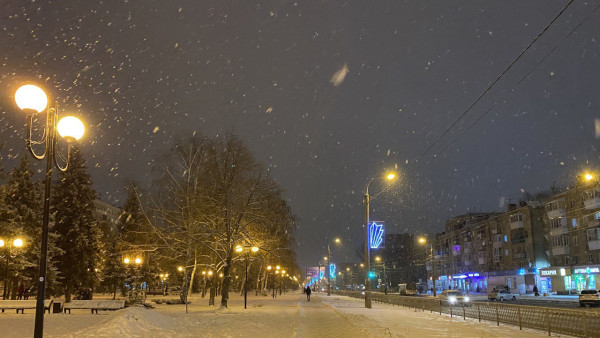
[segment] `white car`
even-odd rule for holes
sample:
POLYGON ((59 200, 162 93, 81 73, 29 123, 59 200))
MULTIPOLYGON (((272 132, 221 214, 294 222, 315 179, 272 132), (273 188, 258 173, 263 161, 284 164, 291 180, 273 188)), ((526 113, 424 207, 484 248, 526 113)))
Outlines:
POLYGON ((600 304, 600 290, 582 290, 579 296, 579 301, 580 307, 583 307, 587 305, 592 306, 599 306, 600 304))
POLYGON ((514 301, 518 299, 518 294, 512 293, 509 290, 503 289, 499 290, 493 290, 488 293, 488 299, 491 301, 496 300, 501 301, 510 300, 514 301))
POLYGON ((440 305, 456 306, 457 305, 461 306, 462 305, 467 306, 471 304, 471 298, 467 295, 463 294, 460 290, 443 290, 439 296, 440 305))

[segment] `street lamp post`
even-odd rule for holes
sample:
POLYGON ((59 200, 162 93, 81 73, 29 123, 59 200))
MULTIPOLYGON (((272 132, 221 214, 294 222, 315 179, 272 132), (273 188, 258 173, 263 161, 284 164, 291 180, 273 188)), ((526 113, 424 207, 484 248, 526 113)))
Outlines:
MULTIPOLYGON (((364 252, 366 272, 365 281, 365 308, 372 308, 370 293, 370 261, 369 238, 368 228, 369 226, 369 218, 370 202, 369 187, 370 183, 374 181, 377 177, 371 179, 368 183, 366 187, 364 200, 365 208, 365 215, 364 236, 365 240, 364 247, 364 252)), ((389 181, 396 180, 396 174, 390 172, 384 177, 389 181)))
POLYGON ((47 258, 51 180, 53 165, 60 171, 66 171, 68 167, 71 141, 81 138, 84 132, 83 122, 74 117, 68 116, 58 120, 58 106, 56 102, 53 107, 48 107, 48 98, 42 89, 32 84, 20 86, 15 94, 15 100, 18 107, 26 114, 27 124, 27 135, 26 139, 27 149, 36 160, 46 159, 45 184, 44 195, 43 217, 40 252, 39 276, 38 291, 36 303, 36 312, 34 337, 39 338, 43 337, 44 300, 46 288, 47 266, 47 258), (45 140, 39 141, 32 141, 32 132, 33 116, 46 110, 46 126, 44 136, 45 140), (65 166, 61 167, 56 159, 57 151, 57 133, 68 141, 65 166), (37 144, 45 142, 44 152, 40 155, 34 151, 32 144, 37 144))
POLYGON ((273 276, 273 300, 276 296, 276 291, 275 293, 276 283, 276 275, 279 274, 279 271, 281 268, 278 264, 275 268, 275 270, 273 276))
POLYGON ((18 248, 22 247, 24 243, 22 239, 18 238, 12 242, 12 246, 10 243, 5 243, 5 241, 1 239, 0 240, 0 247, 6 247, 7 252, 6 259, 5 275, 3 295, 3 301, 4 299, 5 301, 8 296, 8 281, 9 269, 11 254, 11 248, 13 247, 18 248))
MULTIPOLYGON (((331 276, 330 278, 331 273, 330 268, 331 270, 331 255, 330 244, 328 241, 327 248, 328 252, 327 261, 327 295, 331 297, 331 276)), ((342 241, 338 238, 335 238, 334 242, 339 245, 342 241)))
POLYGON ((245 246, 239 245, 235 248, 236 252, 244 252, 245 250, 245 270, 244 291, 244 309, 248 308, 247 307, 247 295, 248 273, 248 265, 249 255, 250 251, 254 253, 258 252, 260 248, 253 246, 245 246))
POLYGON ((431 267, 432 279, 432 293, 435 298, 436 296, 436 285, 435 283, 437 278, 435 274, 435 259, 433 253, 433 243, 427 243, 427 239, 424 237, 419 237, 418 239, 418 243, 422 245, 429 245, 431 267))

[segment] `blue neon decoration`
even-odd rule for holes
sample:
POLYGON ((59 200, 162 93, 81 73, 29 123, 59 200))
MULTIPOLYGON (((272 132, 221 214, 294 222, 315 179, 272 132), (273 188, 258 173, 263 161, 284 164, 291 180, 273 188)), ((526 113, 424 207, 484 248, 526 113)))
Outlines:
POLYGON ((336 267, 335 263, 331 263, 329 266, 329 274, 330 278, 336 278, 336 267))
POLYGON ((374 278, 375 277, 375 273, 372 271, 371 270, 368 274, 369 279, 370 278, 374 278))
POLYGON ((383 237, 384 233, 383 224, 375 223, 377 222, 372 222, 369 228, 369 246, 371 249, 375 249, 379 248, 379 247, 383 241, 383 237))
POLYGON ((319 279, 323 279, 324 277, 324 271, 319 271, 319 279))

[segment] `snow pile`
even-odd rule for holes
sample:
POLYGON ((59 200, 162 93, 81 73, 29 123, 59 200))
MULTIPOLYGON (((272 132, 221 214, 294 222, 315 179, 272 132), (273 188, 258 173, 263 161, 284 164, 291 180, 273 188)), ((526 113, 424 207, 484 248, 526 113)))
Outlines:
POLYGON ((153 336, 170 337, 176 337, 177 333, 172 330, 176 322, 174 319, 152 310, 148 310, 140 307, 130 307, 111 314, 109 319, 102 323, 80 330, 73 334, 74 337, 88 336, 89 337, 149 337, 153 336))

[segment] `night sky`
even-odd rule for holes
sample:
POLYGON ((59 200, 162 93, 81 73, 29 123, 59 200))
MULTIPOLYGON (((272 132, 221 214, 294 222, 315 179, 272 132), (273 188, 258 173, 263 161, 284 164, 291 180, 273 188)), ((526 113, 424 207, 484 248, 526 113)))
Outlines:
MULTIPOLYGON (((595 121, 600 117, 600 18, 599 1, 575 1, 534 45, 469 113, 425 155, 426 151, 567 4, 568 0, 512 1, 199 1, 29 1, 3 0, 0 5, 0 140, 7 143, 2 155, 9 170, 25 152, 25 120, 12 101, 15 89, 26 80, 42 85, 60 102, 61 112, 80 115, 88 129, 81 143, 101 199, 122 206, 124 184, 135 178, 143 187, 150 183, 152 162, 178 139, 194 134, 214 137, 229 132, 238 134, 286 191, 286 197, 300 220, 296 235, 299 265, 314 265, 325 253, 326 238, 342 237, 344 247, 334 252, 334 261, 358 261, 356 252, 362 242, 363 192, 369 179, 397 166, 402 180, 372 201, 371 219, 386 221, 387 232, 431 233, 442 230, 445 219, 464 212, 502 210, 508 201, 518 201, 524 191, 536 192, 570 184, 581 170, 598 167, 595 121)), ((375 182, 369 188, 374 195, 384 187, 375 182)))

